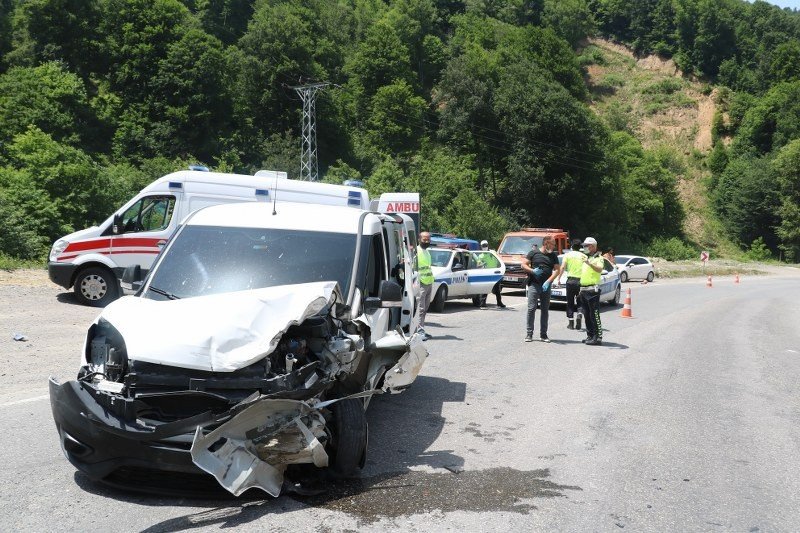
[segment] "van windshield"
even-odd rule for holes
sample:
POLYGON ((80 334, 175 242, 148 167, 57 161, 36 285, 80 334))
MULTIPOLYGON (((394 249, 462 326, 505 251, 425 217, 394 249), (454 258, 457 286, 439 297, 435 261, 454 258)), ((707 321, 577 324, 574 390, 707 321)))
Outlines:
POLYGON ((347 294, 355 256, 356 238, 353 234, 325 232, 254 228, 202 226, 188 226, 177 235, 154 272, 144 297, 159 300, 189 297, 262 288, 274 286, 324 281, 337 281, 343 294, 347 294))
POLYGON ((533 236, 508 236, 502 242, 498 252, 502 254, 515 255, 526 255, 535 247, 541 246, 543 237, 533 236))

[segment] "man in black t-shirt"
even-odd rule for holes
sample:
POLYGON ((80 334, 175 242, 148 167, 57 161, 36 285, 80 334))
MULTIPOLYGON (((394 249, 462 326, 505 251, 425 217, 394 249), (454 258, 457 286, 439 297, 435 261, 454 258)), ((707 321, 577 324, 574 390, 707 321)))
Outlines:
POLYGON ((540 338, 542 342, 550 342, 547 334, 550 298, 550 285, 560 275, 560 267, 555 249, 555 242, 553 236, 545 236, 539 249, 534 248, 528 254, 522 264, 522 268, 528 273, 527 288, 527 300, 526 333, 525 342, 532 342, 537 303, 540 303, 541 310, 540 329, 540 338))

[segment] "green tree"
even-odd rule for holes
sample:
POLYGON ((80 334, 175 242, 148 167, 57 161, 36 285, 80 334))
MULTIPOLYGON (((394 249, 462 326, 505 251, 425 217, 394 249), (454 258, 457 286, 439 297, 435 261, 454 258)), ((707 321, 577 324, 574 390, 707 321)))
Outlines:
POLYGON ((782 148, 777 154, 771 165, 780 191, 780 201, 778 210, 779 220, 776 230, 777 235, 781 242, 781 248, 787 252, 787 258, 794 260, 800 257, 800 139, 795 139, 782 148))
POLYGON ((556 34, 567 41, 571 46, 576 47, 580 41, 593 34, 595 30, 595 23, 593 15, 589 8, 586 0, 545 0, 542 18, 544 25, 553 29, 556 34))

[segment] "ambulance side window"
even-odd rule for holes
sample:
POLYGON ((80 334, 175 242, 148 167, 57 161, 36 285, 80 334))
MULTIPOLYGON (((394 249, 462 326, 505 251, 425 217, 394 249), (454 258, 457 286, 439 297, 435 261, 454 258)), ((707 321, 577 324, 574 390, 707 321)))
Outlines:
POLYGON ((165 229, 169 226, 174 211, 175 203, 175 196, 148 196, 137 202, 125 211, 122 216, 123 222, 123 233, 158 231, 165 229))

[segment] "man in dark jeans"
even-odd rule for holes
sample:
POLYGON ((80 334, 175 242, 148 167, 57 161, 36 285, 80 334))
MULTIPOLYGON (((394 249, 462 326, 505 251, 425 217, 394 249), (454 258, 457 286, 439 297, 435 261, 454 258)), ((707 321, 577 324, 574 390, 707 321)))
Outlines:
POLYGON ((540 331, 540 338, 542 342, 550 343, 547 334, 550 298, 550 287, 553 280, 558 278, 560 267, 555 249, 555 242, 553 236, 545 236, 539 249, 533 248, 522 262, 522 268, 528 273, 527 290, 527 300, 526 333, 525 342, 531 342, 534 328, 536 308, 538 302, 541 308, 540 331))

